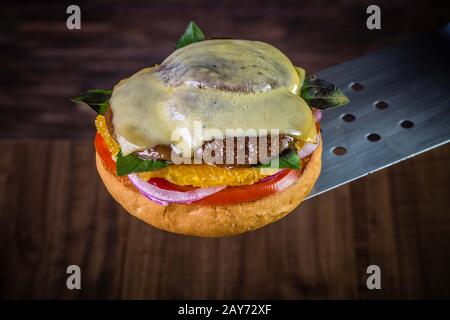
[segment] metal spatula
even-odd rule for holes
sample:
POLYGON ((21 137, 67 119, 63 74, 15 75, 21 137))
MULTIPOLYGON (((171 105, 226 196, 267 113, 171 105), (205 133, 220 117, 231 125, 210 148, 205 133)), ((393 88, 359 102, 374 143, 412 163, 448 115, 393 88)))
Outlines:
POLYGON ((309 198, 413 156, 444 144, 450 141, 450 24, 441 30, 406 43, 379 51, 325 70, 318 74, 319 78, 327 79, 341 88, 351 101, 347 106, 325 111, 321 124, 324 146, 322 172, 309 198))

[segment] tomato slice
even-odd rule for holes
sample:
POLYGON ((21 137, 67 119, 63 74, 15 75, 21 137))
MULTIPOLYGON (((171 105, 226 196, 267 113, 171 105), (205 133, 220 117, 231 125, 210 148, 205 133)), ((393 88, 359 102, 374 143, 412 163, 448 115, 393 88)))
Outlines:
POLYGON ((268 179, 251 185, 236 187, 228 187, 216 193, 193 203, 203 205, 223 205, 244 202, 258 200, 283 190, 296 181, 301 174, 301 170, 286 169, 268 179))
POLYGON ((96 133, 95 140, 95 148, 100 157, 103 161, 104 163, 111 171, 116 172, 116 163, 112 158, 112 156, 106 145, 102 136, 98 133, 96 133))
MULTIPOLYGON (((207 205, 223 205, 258 200, 267 196, 283 190, 293 183, 299 176, 301 172, 300 170, 284 169, 284 170, 272 176, 252 185, 236 187, 228 187, 218 192, 203 199, 193 202, 194 204, 207 205)), ((167 190, 184 192, 196 189, 196 187, 190 186, 183 186, 174 184, 162 178, 152 178, 147 182, 159 188, 167 190)))
MULTIPOLYGON (((258 200, 283 190, 296 181, 301 174, 301 170, 285 169, 270 177, 264 179, 252 185, 235 187, 228 187, 218 192, 200 200, 193 202, 194 204, 205 205, 223 205, 258 200)), ((106 146, 101 134, 97 133, 95 139, 95 147, 97 152, 107 167, 114 172, 116 171, 116 162, 111 158, 111 154, 106 146)), ((195 189, 197 187, 177 185, 170 182, 162 178, 151 178, 148 182, 162 189, 185 192, 195 189)))

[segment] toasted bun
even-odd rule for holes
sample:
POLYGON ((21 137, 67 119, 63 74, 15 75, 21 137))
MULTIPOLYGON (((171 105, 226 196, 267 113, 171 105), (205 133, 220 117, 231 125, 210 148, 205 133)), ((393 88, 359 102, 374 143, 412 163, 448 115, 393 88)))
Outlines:
POLYGON ((97 169, 107 189, 114 199, 128 212, 141 220, 160 229, 180 234, 204 237, 218 237, 234 235, 259 228, 280 219, 295 209, 310 192, 320 173, 321 165, 322 143, 314 152, 302 174, 294 184, 282 191, 259 200, 235 204, 215 206, 176 204, 170 204, 166 206, 159 205, 144 196, 129 182, 127 178, 119 177, 105 167, 100 157, 96 153, 96 161, 97 169))

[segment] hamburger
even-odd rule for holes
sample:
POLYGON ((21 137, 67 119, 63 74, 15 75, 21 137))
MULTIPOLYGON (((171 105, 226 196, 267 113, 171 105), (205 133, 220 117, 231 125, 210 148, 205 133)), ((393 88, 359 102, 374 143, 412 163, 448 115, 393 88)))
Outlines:
POLYGON ((257 41, 230 39, 207 39, 195 23, 191 22, 176 46, 176 50, 161 63, 144 69, 121 81, 111 90, 88 90, 72 100, 88 106, 97 111, 95 145, 98 173, 110 194, 126 211, 156 228, 180 234, 207 237, 230 236, 256 229, 280 219, 298 206, 311 190, 320 173, 322 148, 320 129, 321 110, 346 104, 348 100, 342 92, 329 82, 306 74, 305 70, 295 66, 283 53, 271 45, 257 41))

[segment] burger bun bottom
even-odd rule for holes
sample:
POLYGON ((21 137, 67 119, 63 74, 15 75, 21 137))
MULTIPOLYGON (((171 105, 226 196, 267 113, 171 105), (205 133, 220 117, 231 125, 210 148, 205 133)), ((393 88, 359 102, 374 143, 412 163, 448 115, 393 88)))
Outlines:
POLYGON ((260 228, 280 219, 295 209, 311 191, 320 173, 321 165, 322 143, 314 152, 299 178, 290 186, 284 190, 266 197, 259 200, 225 205, 210 206, 191 204, 170 204, 166 206, 159 205, 144 196, 130 183, 126 177, 119 177, 105 166, 97 153, 96 155, 96 165, 100 176, 108 191, 117 202, 128 212, 139 219, 159 229, 179 234, 203 237, 219 237, 235 235, 260 228))

